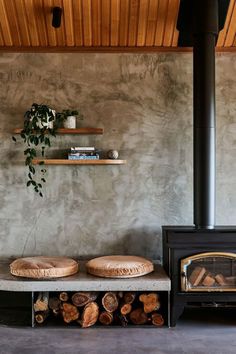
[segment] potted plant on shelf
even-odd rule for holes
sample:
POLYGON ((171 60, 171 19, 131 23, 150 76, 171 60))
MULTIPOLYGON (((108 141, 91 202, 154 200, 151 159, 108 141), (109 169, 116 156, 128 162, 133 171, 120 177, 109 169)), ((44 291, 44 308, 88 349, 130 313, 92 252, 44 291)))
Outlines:
POLYGON ((80 112, 79 110, 72 110, 67 109, 63 110, 61 111, 63 112, 57 113, 58 118, 59 116, 60 118, 60 120, 64 122, 63 123, 64 128, 69 129, 75 129, 76 127, 76 123, 77 119, 82 120, 83 120, 83 116, 80 112))
MULTIPOLYGON (((42 185, 46 182, 45 177, 46 169, 41 167, 41 176, 36 181, 36 170, 33 164, 33 160, 40 154, 43 159, 46 147, 51 147, 51 137, 56 137, 56 132, 58 128, 63 120, 63 116, 56 114, 55 110, 46 105, 38 104, 34 103, 30 110, 26 111, 24 118, 24 127, 21 132, 20 136, 25 144, 26 146, 24 151, 25 159, 25 164, 28 168, 28 179, 26 185, 34 188, 34 191, 42 197, 42 185)), ((13 135, 13 140, 16 141, 16 139, 13 135)), ((43 160, 40 165, 44 164, 43 160)))

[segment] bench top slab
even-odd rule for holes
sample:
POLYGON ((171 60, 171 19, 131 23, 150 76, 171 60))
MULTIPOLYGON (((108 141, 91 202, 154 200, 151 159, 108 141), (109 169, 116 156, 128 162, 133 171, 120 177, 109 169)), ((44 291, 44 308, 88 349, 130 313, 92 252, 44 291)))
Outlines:
POLYGON ((139 277, 122 279, 102 278, 87 274, 84 261, 79 261, 80 269, 77 274, 70 276, 61 278, 46 280, 22 278, 11 275, 9 269, 10 261, 0 261, 0 291, 36 292, 41 291, 170 291, 171 285, 169 278, 160 264, 155 264, 155 269, 152 273, 139 277))

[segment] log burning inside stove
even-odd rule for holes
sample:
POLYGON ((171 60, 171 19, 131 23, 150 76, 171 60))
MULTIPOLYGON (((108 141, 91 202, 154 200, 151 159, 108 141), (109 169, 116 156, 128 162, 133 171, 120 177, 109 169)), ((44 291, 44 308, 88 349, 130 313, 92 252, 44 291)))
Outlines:
POLYGON ((236 291, 236 254, 223 252, 207 252, 188 257, 181 260, 181 291, 202 291, 200 292, 208 291, 206 292, 215 291, 236 291))

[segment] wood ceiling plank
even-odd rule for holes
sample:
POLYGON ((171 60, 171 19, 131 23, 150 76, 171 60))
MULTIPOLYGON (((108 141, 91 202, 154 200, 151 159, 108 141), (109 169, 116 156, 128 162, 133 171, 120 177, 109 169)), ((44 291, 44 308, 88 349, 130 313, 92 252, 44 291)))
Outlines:
POLYGON ((126 46, 128 41, 128 37, 129 19, 129 6, 130 8, 129 0, 120 0, 120 19, 119 38, 119 45, 122 46, 126 46))
POLYGON ((2 32, 1 23, 0 21, 0 46, 4 46, 5 44, 2 32))
POLYGON ((38 30, 37 27, 35 15, 35 9, 34 0, 25 0, 25 8, 28 25, 29 31, 30 41, 32 46, 38 46, 40 45, 39 40, 38 30))
POLYGON ((139 4, 139 0, 130 0, 129 21, 129 25, 128 42, 128 46, 136 46, 137 42, 137 32, 138 22, 139 4))
POLYGON ((147 22, 148 12, 149 4, 149 0, 140 0, 139 7, 138 29, 137 36, 137 46, 144 46, 146 40, 147 22))
POLYGON ((85 46, 91 46, 92 44, 92 20, 91 15, 92 17, 91 8, 91 0, 83 0, 82 3, 82 9, 83 27, 83 41, 85 46))
POLYGON ((16 15, 19 29, 21 40, 22 45, 25 46, 29 46, 31 45, 28 27, 27 20, 27 18, 25 8, 24 0, 16 0, 15 3, 16 15))
POLYGON ((110 44, 110 0, 102 0, 102 33, 101 31, 102 39, 102 46, 109 46, 110 44))
POLYGON ((73 15, 74 23, 74 27, 75 45, 78 46, 83 46, 83 32, 82 13, 82 9, 81 0, 72 0, 73 15))
POLYGON ((101 0, 92 0, 92 36, 93 46, 100 46, 101 44, 101 0))
POLYGON ((75 46, 74 31, 73 21, 74 23, 73 16, 72 1, 70 0, 63 0, 63 12, 65 29, 66 43, 67 46, 75 46))
POLYGON ((176 6, 177 4, 175 19, 174 27, 173 32, 172 45, 173 47, 177 47, 178 45, 179 32, 176 27, 177 25, 178 16, 180 3, 180 0, 178 0, 176 6))
POLYGON ((12 46, 13 44, 10 28, 10 27, 6 11, 4 1, 1 0, 0 3, 0 22, 2 31, 2 35, 4 42, 5 45, 8 46, 12 46))
POLYGON ((15 6, 15 1, 13 0, 3 0, 5 6, 6 14, 6 15, 8 19, 11 35, 13 45, 17 46, 21 46, 21 39, 19 27, 17 19, 16 11, 15 6))
POLYGON ((46 24, 44 14, 44 8, 42 0, 33 0, 34 10, 34 15, 36 23, 36 27, 38 31, 38 35, 40 46, 44 46, 44 47, 48 46, 48 39, 47 35, 46 24))
POLYGON ((232 12, 232 14, 229 23, 228 29, 225 40, 224 45, 225 47, 229 47, 233 45, 234 40, 236 32, 236 3, 235 1, 234 6, 232 12))
POLYGON ((119 42, 119 35, 120 17, 120 0, 111 0, 111 37, 110 42, 111 46, 118 46, 119 42))
POLYGON ((153 46, 154 44, 156 27, 157 19, 158 4, 158 0, 150 0, 149 3, 148 16, 147 20, 147 24, 146 43, 145 41, 146 46, 153 46))
POLYGON ((177 47, 178 46, 179 32, 176 28, 174 31, 172 43, 172 47, 177 47))
POLYGON ((164 36, 163 41, 163 45, 168 47, 172 45, 172 42, 174 34, 177 18, 178 14, 179 4, 179 0, 169 0, 168 5, 167 14, 166 18, 164 36))
POLYGON ((165 26, 167 11, 168 4, 168 0, 159 0, 158 7, 157 17, 157 21, 156 28, 154 45, 157 46, 161 46, 163 45, 163 41, 165 26))
POLYGON ((228 32, 231 19, 233 11, 235 4, 235 0, 231 0, 229 6, 226 18, 224 27, 219 33, 218 39, 217 42, 217 47, 223 47, 225 43, 227 32, 228 32))
MULTIPOLYGON (((61 25, 60 27, 55 29, 57 41, 57 45, 60 46, 66 46, 65 31, 65 18, 63 13, 62 15, 61 21, 61 25)), ((53 6, 55 7, 59 7, 63 9, 63 7, 62 0, 54 0, 53 2, 53 6)))
POLYGON ((56 31, 54 27, 52 27, 52 10, 54 6, 53 0, 43 0, 43 11, 44 19, 46 27, 48 42, 49 46, 56 46, 57 44, 56 31))

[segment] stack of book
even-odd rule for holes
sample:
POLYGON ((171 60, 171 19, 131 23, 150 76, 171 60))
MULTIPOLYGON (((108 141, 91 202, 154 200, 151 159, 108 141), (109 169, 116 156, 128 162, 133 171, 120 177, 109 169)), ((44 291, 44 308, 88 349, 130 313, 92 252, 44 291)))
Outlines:
POLYGON ((95 159, 99 159, 99 154, 95 147, 71 147, 70 151, 68 155, 68 159, 71 160, 84 160, 88 159, 91 160, 95 159))

